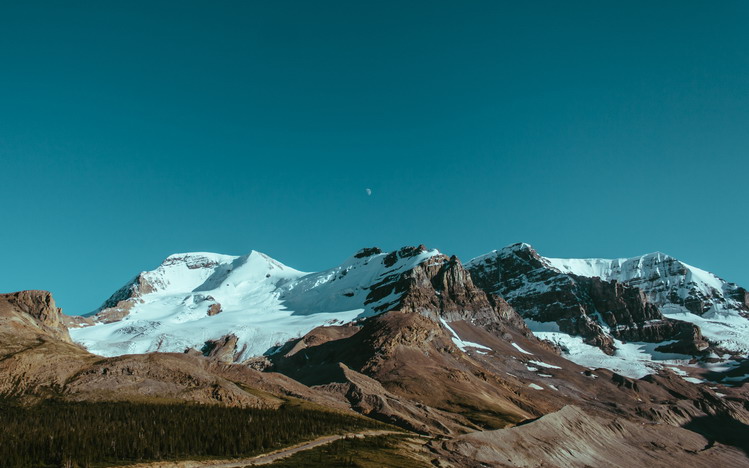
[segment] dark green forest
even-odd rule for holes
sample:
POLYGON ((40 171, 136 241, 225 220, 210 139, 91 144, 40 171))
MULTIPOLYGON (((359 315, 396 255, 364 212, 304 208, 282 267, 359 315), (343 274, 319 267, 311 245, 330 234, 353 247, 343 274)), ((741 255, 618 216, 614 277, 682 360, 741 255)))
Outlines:
POLYGON ((0 459, 4 468, 19 467, 92 467, 160 460, 199 458, 227 458, 253 455, 324 435, 341 432, 383 427, 380 423, 351 415, 312 409, 296 405, 284 405, 279 410, 223 407, 191 404, 146 404, 119 402, 88 403, 48 401, 27 407, 3 400, 0 404, 0 459))

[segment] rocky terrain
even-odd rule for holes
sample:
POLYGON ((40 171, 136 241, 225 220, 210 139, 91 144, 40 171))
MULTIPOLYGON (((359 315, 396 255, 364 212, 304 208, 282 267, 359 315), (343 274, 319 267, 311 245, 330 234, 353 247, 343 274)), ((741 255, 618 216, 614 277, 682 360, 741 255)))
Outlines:
MULTIPOLYGON (((727 366, 734 367, 749 350, 749 324, 745 290, 704 271, 659 253, 628 259, 611 260, 595 259, 551 259, 543 257, 527 244, 516 244, 471 260, 467 266, 475 282, 485 291, 501 295, 513 306, 538 336, 556 341, 562 347, 572 344, 568 336, 582 337, 584 343, 595 346, 608 355, 615 355, 624 342, 650 343, 651 356, 664 355, 664 360, 700 358, 705 362, 730 361, 727 366)), ((584 355, 578 362, 585 363, 587 359, 584 355)))
POLYGON ((107 401, 182 401, 235 406, 274 407, 281 402, 280 396, 287 395, 319 402, 328 406, 343 406, 282 375, 258 372, 243 366, 230 366, 189 354, 157 353, 104 358, 90 353, 80 346, 71 342, 61 312, 48 291, 24 291, 10 294, 0 294, 0 393, 6 397, 20 397, 28 401, 54 397, 66 400, 107 401))
POLYGON ((51 398, 79 401, 186 401, 204 404, 274 408, 291 398, 339 411, 356 412, 419 434, 424 442, 403 448, 405 454, 438 466, 685 466, 749 466, 749 391, 744 383, 749 373, 742 332, 747 313, 745 290, 661 254, 624 261, 546 259, 526 244, 517 244, 463 264, 459 259, 419 245, 387 253, 375 248, 362 249, 337 267, 318 273, 302 273, 255 251, 241 258, 205 253, 171 255, 156 270, 141 273, 87 317, 64 316, 48 292, 30 291, 0 295, 0 392, 30 402, 51 398))
POLYGON ((742 466, 746 464, 746 454, 741 450, 730 446, 705 444, 705 438, 692 431, 670 426, 636 423, 622 417, 606 418, 591 415, 576 406, 565 406, 560 410, 542 417, 533 423, 502 430, 475 432, 457 437, 438 446, 438 450, 444 452, 446 458, 461 466, 543 467, 548 466, 582 467, 587 466, 625 467, 640 466, 672 467, 678 463, 686 463, 691 467, 742 466))

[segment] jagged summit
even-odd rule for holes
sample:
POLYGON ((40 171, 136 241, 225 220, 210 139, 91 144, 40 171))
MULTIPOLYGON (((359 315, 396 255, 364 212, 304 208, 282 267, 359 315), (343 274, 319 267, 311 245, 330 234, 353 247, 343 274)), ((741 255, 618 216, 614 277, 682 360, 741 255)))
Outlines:
POLYGON ((467 265, 473 263, 478 263, 488 258, 492 258, 498 256, 505 255, 509 253, 522 252, 522 251, 531 252, 535 252, 535 249, 529 244, 522 242, 518 242, 499 249, 495 249, 491 251, 473 258, 466 263, 467 265))
POLYGON ((619 366, 641 361, 647 365, 638 371, 630 371, 630 375, 643 375, 652 360, 689 359, 693 356, 718 356, 749 352, 749 321, 745 318, 749 310, 745 290, 710 273, 687 264, 660 252, 630 258, 610 259, 560 259, 543 257, 528 244, 515 244, 473 259, 466 265, 476 283, 485 290, 502 296, 523 316, 536 335, 557 342, 573 360, 585 365, 619 366), (597 347, 611 357, 601 356, 586 348, 585 344, 597 347))
POLYGON ((680 306, 695 314, 718 313, 728 310, 741 310, 747 307, 740 296, 743 289, 734 284, 723 280, 711 273, 685 263, 660 251, 636 257, 617 259, 565 259, 547 258, 548 262, 561 272, 580 276, 597 277, 607 281, 613 280, 634 285, 646 292, 651 300, 660 305, 673 305, 680 306))
POLYGON ((267 353, 321 325, 345 324, 393 310, 418 313, 439 322, 465 320, 501 334, 506 324, 527 332, 526 322, 538 337, 550 339, 574 360, 584 365, 614 368, 630 376, 647 373, 652 361, 744 352, 749 345, 749 321, 743 315, 748 312, 746 290, 659 252, 626 259, 560 259, 543 257, 528 243, 517 243, 472 259, 464 266, 459 259, 421 245, 385 252, 375 246, 361 249, 333 268, 309 273, 299 271, 255 250, 241 257, 202 252, 171 254, 154 270, 143 272, 111 296, 91 318, 78 320, 70 336, 92 351, 106 356, 154 351, 183 351, 231 343, 231 352, 221 351, 230 360, 241 360, 267 353), (633 359, 638 362, 636 371, 626 370, 633 359), (623 355, 633 345, 638 351, 623 355))
MULTIPOLYGON (((524 243, 516 243, 502 249, 493 251, 473 259, 466 264, 469 269, 480 269, 484 265, 500 260, 505 261, 512 257, 517 257, 525 263, 535 260, 536 266, 543 266, 565 274, 591 278, 597 277, 605 281, 616 281, 640 288, 650 300, 659 306, 679 306, 694 314, 719 313, 729 310, 740 311, 749 311, 749 305, 746 300, 746 290, 711 273, 690 265, 662 252, 654 252, 630 258, 605 259, 599 258, 575 259, 550 258, 541 256, 531 245, 524 243)), ((510 294, 498 284, 494 292, 510 294)), ((522 267, 527 270, 529 263, 522 267)))
POLYGON ((142 273, 110 297, 92 318, 93 325, 74 329, 72 333, 76 340, 95 352, 105 355, 155 351, 182 351, 192 348, 200 349, 207 342, 231 334, 236 336, 236 360, 262 354, 323 324, 345 323, 398 307, 403 296, 412 286, 403 280, 419 265, 429 265, 430 258, 441 264, 449 260, 438 251, 419 245, 385 253, 376 248, 362 249, 338 266, 321 272, 307 273, 296 270, 256 251, 240 257, 203 253, 172 254, 156 269, 142 273))

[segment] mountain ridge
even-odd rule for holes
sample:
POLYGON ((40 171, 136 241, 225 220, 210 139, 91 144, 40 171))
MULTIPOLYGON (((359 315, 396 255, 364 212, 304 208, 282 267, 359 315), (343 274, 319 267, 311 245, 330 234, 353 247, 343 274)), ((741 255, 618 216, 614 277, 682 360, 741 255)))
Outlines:
POLYGON ((641 376, 673 360, 714 359, 736 366, 730 355, 743 351, 730 343, 742 343, 744 332, 749 338, 749 322, 742 315, 744 305, 736 299, 745 290, 698 268, 697 279, 708 278, 689 290, 688 266, 665 254, 655 253, 629 259, 546 259, 528 244, 518 243, 472 259, 463 265, 458 258, 421 245, 385 252, 375 247, 360 249, 337 266, 320 272, 301 272, 254 250, 242 257, 202 252, 171 254, 155 270, 143 272, 110 297, 94 315, 81 319, 67 318, 73 338, 100 354, 113 355, 131 352, 204 350, 238 362, 270 353, 319 326, 353 323, 392 309, 409 310, 429 314, 438 309, 443 316, 432 315, 432 319, 460 320, 469 317, 459 310, 470 310, 470 318, 491 326, 495 313, 501 313, 518 328, 550 341, 569 356, 582 353, 577 362, 607 367, 632 376, 641 376), (721 319, 711 319, 709 306, 733 314, 728 318, 739 325, 727 333, 721 319), (667 299, 681 297, 700 299, 702 316, 667 299), (622 353, 633 346, 637 347, 634 367, 614 364, 633 359, 622 353), (640 264, 650 262, 651 269, 625 269, 621 265, 640 264), (595 355, 588 345, 601 349, 615 360, 595 355), (677 276, 656 277, 650 273, 671 272, 677 276))
MULTIPOLYGON (((74 341, 87 332, 107 331, 98 337, 102 345, 125 343, 146 344, 146 351, 109 357, 97 356, 55 334, 55 323, 64 329, 61 313, 42 292, 17 294, 29 298, 29 306, 18 307, 9 300, 8 320, 26 324, 10 334, 20 341, 0 362, 5 376, 0 390, 31 398, 113 401, 152 398, 232 406, 277 407, 291 396, 336 410, 351 411, 437 439, 406 449, 440 466, 479 466, 478 462, 500 466, 509 459, 535 466, 568 466, 564 457, 579 458, 566 452, 556 459, 520 444, 503 443, 527 432, 542 446, 580 447, 607 461, 622 447, 647 459, 690 466, 713 460, 744 464, 742 428, 749 427, 743 375, 749 367, 746 360, 736 355, 737 368, 718 360, 732 375, 716 367, 702 368, 710 356, 673 354, 678 360, 649 361, 645 374, 629 374, 638 356, 620 353, 639 344, 615 339, 613 357, 588 344, 586 350, 629 365, 620 368, 609 361, 576 362, 577 357, 535 328, 539 322, 521 316, 524 311, 490 290, 492 276, 473 272, 457 258, 418 245, 386 253, 374 248, 362 249, 337 267, 317 273, 301 273, 256 252, 241 257, 171 256, 160 272, 143 275, 108 303, 120 317, 105 309, 70 330, 74 341), (259 333, 242 336, 249 318, 259 333), (295 330, 277 328, 299 320, 304 324, 295 330), (192 341, 179 341, 180 325, 192 341), (689 451, 681 447, 682 440, 689 440, 689 451), (717 383, 704 381, 711 375, 717 383), (605 429, 581 430, 587 426, 605 429)), ((530 270, 515 268, 503 281, 534 271, 542 277, 550 274, 580 313, 602 325, 607 320, 647 319, 628 333, 649 333, 672 321, 649 314, 660 313, 640 289, 622 283, 563 273, 532 262, 530 270)), ((651 349, 675 345, 669 341, 650 343, 651 349)))

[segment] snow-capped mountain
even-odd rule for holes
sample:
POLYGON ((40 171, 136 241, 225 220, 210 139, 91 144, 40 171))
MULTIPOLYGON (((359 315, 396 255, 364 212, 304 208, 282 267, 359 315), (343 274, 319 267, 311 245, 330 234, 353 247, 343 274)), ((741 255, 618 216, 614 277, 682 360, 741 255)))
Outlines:
POLYGON ((475 258, 463 267, 458 259, 421 246, 385 253, 376 248, 363 249, 336 267, 320 272, 307 273, 295 270, 257 251, 240 257, 208 253, 175 254, 168 257, 157 269, 141 273, 109 298, 97 311, 70 332, 72 338, 93 352, 106 356, 157 351, 182 352, 196 349, 207 354, 218 348, 226 360, 239 361, 269 353, 320 326, 349 323, 395 309, 423 314, 439 322, 466 320, 499 335, 508 323, 516 330, 527 329, 518 312, 536 336, 555 342, 571 360, 588 367, 605 367, 629 376, 641 376, 664 364, 685 363, 694 357, 722 361, 743 356, 749 347, 749 326, 746 290, 663 254, 651 254, 631 259, 552 259, 543 257, 526 244, 518 244, 475 258))
POLYGON ((343 323, 372 315, 398 302, 404 291, 395 291, 394 284, 401 275, 440 253, 422 248, 406 248, 388 254, 376 249, 364 249, 334 268, 318 273, 305 273, 289 267, 259 252, 238 257, 209 253, 172 254, 155 270, 142 273, 114 294, 92 315, 93 325, 71 329, 72 337, 91 351, 106 356, 155 351, 183 352, 188 349, 200 349, 208 343, 230 334, 237 338, 235 361, 262 354, 321 325, 343 323))
POLYGON ((605 281, 616 281, 637 287, 645 293, 650 301, 659 306, 668 306, 671 311, 679 310, 708 317, 735 312, 749 313, 747 306, 749 297, 745 289, 723 280, 711 273, 687 264, 660 252, 656 252, 636 257, 620 259, 567 259, 545 258, 551 266, 564 273, 587 277, 598 277, 605 281))
POLYGON ((622 283, 564 272, 524 245, 506 249, 508 255, 485 257, 475 269, 475 279, 458 259, 418 246, 383 254, 379 249, 364 249, 337 267, 318 273, 301 273, 257 252, 240 257, 201 253, 172 255, 154 270, 139 275, 109 298, 95 315, 66 323, 87 324, 70 331, 73 338, 100 353, 115 354, 142 350, 179 351, 175 354, 153 353, 101 358, 68 341, 65 317, 47 292, 37 290, 0 295, 0 351, 9 358, 0 360, 0 391, 12 396, 79 401, 181 401, 230 406, 276 408, 291 396, 338 411, 349 410, 410 430, 441 438, 428 452, 456 466, 473 466, 480 453, 488 465, 536 459, 545 466, 559 457, 545 457, 562 441, 570 454, 598 450, 612 456, 592 459, 595 465, 609 465, 621 457, 621 447, 628 447, 627 457, 642 456, 643 463, 670 466, 677 455, 684 466, 745 466, 745 452, 725 445, 746 446, 741 429, 747 420, 746 362, 727 371, 697 367, 705 362, 674 352, 656 351, 664 346, 698 346, 700 336, 697 326, 665 317, 639 288, 622 283), (559 331, 561 320, 544 322, 551 303, 538 301, 556 297, 565 305, 569 324, 594 322, 615 347, 613 356, 582 342, 583 338, 559 331), (507 296, 525 308, 537 301, 530 323, 538 336, 551 339, 558 334, 567 356, 532 334, 521 317, 506 301, 478 287, 500 278, 510 293, 524 287, 525 294, 507 296), (494 450, 518 446, 496 436, 531 427, 534 444, 519 457, 494 450), (632 342, 631 337, 659 340, 665 333, 693 332, 670 342, 632 342), (466 446, 467 432, 480 437, 466 446), (658 363, 644 354, 658 352, 658 363), (560 425, 553 418, 561 415, 566 422, 560 425), (263 352, 263 358, 243 360, 263 352))
POLYGON ((744 288, 728 282, 709 272, 687 264, 660 252, 627 259, 547 259, 551 266, 564 273, 588 277, 599 277, 605 281, 616 281, 636 287, 645 293, 649 301, 658 306, 664 316, 697 324, 705 337, 728 351, 743 353, 749 352, 749 301, 749 296, 744 288))
MULTIPOLYGON (((728 357, 733 353, 743 355, 749 352, 749 310, 746 290, 703 270, 693 267, 660 252, 627 259, 554 259, 541 256, 530 245, 520 243, 477 257, 466 264, 477 285, 490 292, 501 295, 520 313, 537 336, 557 342, 574 361, 586 365, 600 365, 621 370, 626 361, 685 361, 696 355, 711 358, 728 357), (610 356, 604 356, 587 345, 596 346, 610 356), (703 336, 712 347, 708 348, 703 336)), ((640 374, 647 369, 629 373, 640 374)))

